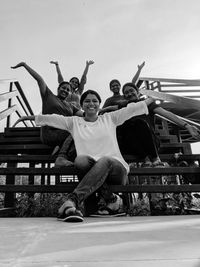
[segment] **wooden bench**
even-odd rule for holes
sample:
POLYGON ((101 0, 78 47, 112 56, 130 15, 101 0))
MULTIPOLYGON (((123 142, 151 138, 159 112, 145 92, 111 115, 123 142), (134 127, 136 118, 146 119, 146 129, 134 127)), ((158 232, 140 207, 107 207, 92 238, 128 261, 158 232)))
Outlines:
MULTIPOLYGON (((58 168, 54 168, 53 165, 56 157, 51 155, 53 148, 42 144, 39 137, 40 130, 37 126, 33 128, 7 128, 4 133, 0 135, 0 160, 1 166, 0 171, 0 175, 5 177, 5 184, 0 184, 0 192, 5 192, 5 199, 4 206, 5 208, 14 206, 15 193, 34 193, 38 192, 43 193, 60 193, 71 192, 77 184, 77 178, 78 172, 74 167, 58 168), (16 177, 22 175, 27 177, 27 184, 25 185, 15 183, 16 177), (64 183, 62 180, 63 175, 65 177, 70 177, 64 183), (39 184, 35 184, 36 177, 40 182, 39 184), (19 166, 22 164, 26 164, 26 166, 19 166)), ((179 175, 196 175, 200 174, 200 169, 199 165, 200 159, 200 155, 192 155, 190 145, 187 143, 162 143, 159 151, 161 159, 165 161, 169 161, 174 153, 182 152, 184 154, 179 158, 188 162, 197 161, 197 167, 176 167, 154 168, 132 168, 129 176, 146 176, 179 175)), ((116 185, 112 185, 111 188, 112 192, 142 193, 191 192, 200 192, 200 183, 196 184, 175 184, 171 185, 163 184, 149 184, 145 185, 139 184, 130 184, 126 186, 116 185)), ((129 162, 136 160, 135 158, 129 155, 124 155, 125 159, 129 162)))

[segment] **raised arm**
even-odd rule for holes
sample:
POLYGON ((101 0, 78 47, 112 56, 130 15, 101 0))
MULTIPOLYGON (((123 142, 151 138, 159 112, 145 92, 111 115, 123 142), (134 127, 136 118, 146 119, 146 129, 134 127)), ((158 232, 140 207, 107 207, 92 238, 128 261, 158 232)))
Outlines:
POLYGON ((50 63, 55 65, 56 66, 56 70, 58 77, 57 75, 58 79, 58 82, 59 84, 64 81, 64 79, 61 72, 59 65, 60 64, 56 61, 50 61, 50 63))
POLYGON ((87 80, 87 75, 89 68, 90 65, 94 64, 94 61, 90 60, 88 61, 86 61, 86 66, 85 68, 82 76, 81 79, 77 92, 81 95, 82 94, 84 89, 84 85, 86 84, 87 80))
POLYGON ((143 63, 137 66, 138 68, 138 69, 133 78, 132 81, 133 84, 136 84, 137 81, 143 68, 145 64, 145 60, 143 63))
POLYGON ((157 107, 154 109, 154 113, 158 114, 168 119, 176 124, 180 127, 187 129, 192 136, 193 137, 197 139, 200 139, 200 130, 195 126, 188 123, 181 119, 173 113, 166 110, 161 107, 157 107))
POLYGON ((12 69, 16 69, 20 67, 24 67, 33 78, 37 81, 40 91, 41 96, 45 94, 47 86, 42 77, 34 70, 24 62, 21 62, 16 65, 11 67, 12 69))

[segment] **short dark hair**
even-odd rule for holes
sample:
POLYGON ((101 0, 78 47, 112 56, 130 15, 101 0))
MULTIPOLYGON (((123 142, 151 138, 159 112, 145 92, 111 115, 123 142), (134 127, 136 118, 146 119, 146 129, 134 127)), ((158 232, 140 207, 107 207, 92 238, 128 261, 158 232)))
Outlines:
POLYGON ((83 102, 87 96, 88 94, 92 94, 96 96, 99 101, 100 104, 101 102, 101 97, 100 96, 96 91, 92 90, 88 90, 84 92, 81 96, 80 100, 80 104, 82 107, 83 102))
POLYGON ((63 82, 59 83, 58 88, 59 89, 62 85, 67 84, 70 86, 71 89, 71 86, 69 82, 67 81, 61 81, 63 82))
POLYGON ((133 83, 129 82, 130 83, 125 83, 122 88, 122 91, 124 95, 125 87, 129 86, 133 88, 138 92, 139 92, 139 90, 137 86, 133 83))
POLYGON ((114 79, 110 81, 109 85, 110 89, 113 83, 118 83, 121 87, 121 83, 118 81, 120 80, 114 79))
POLYGON ((78 80, 78 83, 80 83, 79 78, 75 77, 73 77, 69 80, 70 82, 74 79, 78 80))

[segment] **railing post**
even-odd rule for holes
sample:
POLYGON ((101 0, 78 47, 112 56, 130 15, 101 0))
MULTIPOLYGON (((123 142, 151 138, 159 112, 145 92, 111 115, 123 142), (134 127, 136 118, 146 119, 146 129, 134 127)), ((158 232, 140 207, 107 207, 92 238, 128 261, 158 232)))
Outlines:
MULTIPOLYGON (((10 116, 11 116, 10 114, 7 118, 7 122, 6 126, 7 128, 10 127, 10 116)), ((8 102, 8 108, 10 108, 12 104, 12 99, 9 99, 8 102)), ((10 82, 10 85, 9 92, 13 92, 12 91, 13 82, 10 82)))
MULTIPOLYGON (((6 194, 5 192, 4 203, 4 207, 6 208, 10 207, 14 207, 15 203, 15 193, 13 193, 7 192, 6 194)), ((6 176, 6 182, 7 186, 8 184, 12 185, 15 184, 15 175, 14 175, 11 174, 6 176)), ((13 162, 9 162, 11 163, 7 163, 7 167, 10 168, 14 167, 15 169, 17 166, 17 164, 13 162)))

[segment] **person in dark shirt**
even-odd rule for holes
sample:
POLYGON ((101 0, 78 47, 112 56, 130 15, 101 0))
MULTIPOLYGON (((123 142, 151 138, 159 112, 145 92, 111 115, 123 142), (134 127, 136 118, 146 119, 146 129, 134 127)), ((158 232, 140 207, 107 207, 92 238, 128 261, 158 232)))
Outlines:
MULTIPOLYGON (((121 84, 118 79, 112 79, 109 84, 110 90, 113 94, 114 95, 106 99, 105 103, 103 104, 103 108, 110 106, 116 105, 124 99, 123 95, 120 94, 121 84)), ((137 84, 136 83, 140 75, 141 71, 145 64, 145 62, 141 63, 143 64, 137 66, 138 68, 138 69, 133 78, 132 81, 133 84, 137 84)))
MULTIPOLYGON (((142 166, 146 167, 155 166, 163 166, 158 154, 159 140, 155 135, 154 120, 154 115, 157 114, 162 116, 168 119, 173 122, 179 126, 188 130, 192 136, 198 139, 200 137, 199 130, 194 126, 189 124, 182 120, 174 114, 164 109, 154 102, 148 106, 149 111, 149 115, 142 115, 135 117, 131 118, 121 125, 117 127, 117 135, 120 149, 123 154, 131 154, 137 156, 142 162, 142 166)), ((132 83, 127 83, 123 86, 122 91, 124 97, 119 104, 102 109, 101 113, 112 111, 125 107, 128 103, 141 101, 139 91, 137 87, 132 83)))
MULTIPOLYGON (((57 91, 57 95, 53 94, 53 92, 49 89, 47 85, 41 76, 34 70, 24 62, 21 62, 15 66, 10 68, 15 69, 20 67, 24 67, 33 78, 37 81, 42 101, 42 114, 55 114, 67 116, 77 115, 78 116, 82 116, 82 111, 77 108, 71 103, 65 100, 71 93, 71 86, 69 82, 65 81, 61 82, 58 87, 57 91)), ((51 127, 47 126, 43 126, 45 127, 41 127, 41 140, 43 143, 53 147, 57 146, 61 147, 57 158, 55 162, 55 166, 59 167, 72 165, 72 162, 76 156, 75 149, 73 144, 73 140, 69 132, 51 127)), ((21 118, 17 123, 20 121, 27 119, 28 118, 21 118)))
MULTIPOLYGON (((84 87, 86 83, 87 79, 87 75, 89 68, 90 65, 94 64, 94 61, 90 60, 88 61, 86 61, 86 66, 84 70, 83 74, 80 81, 79 80, 77 77, 72 77, 69 81, 71 86, 72 92, 67 96, 66 101, 68 101, 72 103, 78 108, 80 109, 81 108, 80 103, 80 97, 84 90, 84 87)), ((58 61, 50 61, 50 63, 55 65, 59 84, 63 82, 64 80, 58 61)))

